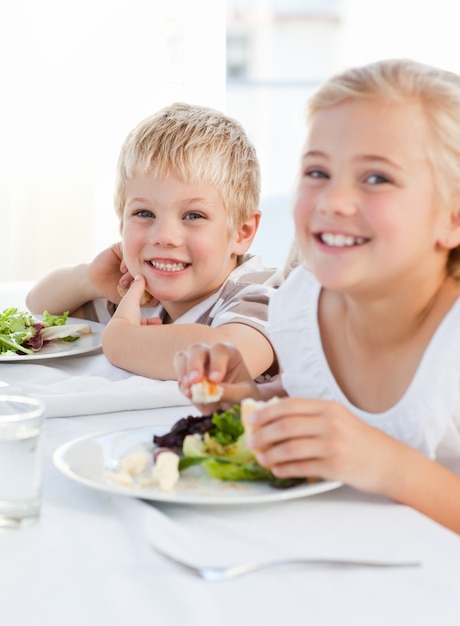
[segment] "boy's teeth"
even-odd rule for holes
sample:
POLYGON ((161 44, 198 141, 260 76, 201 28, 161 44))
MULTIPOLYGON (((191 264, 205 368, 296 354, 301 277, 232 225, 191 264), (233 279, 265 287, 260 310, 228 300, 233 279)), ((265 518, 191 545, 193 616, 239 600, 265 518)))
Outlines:
POLYGON ((365 238, 361 237, 354 237, 349 235, 339 234, 324 233, 320 235, 321 241, 326 244, 330 246, 339 247, 346 247, 363 244, 365 242, 365 238))
POLYGON ((186 263, 175 263, 165 262, 167 263, 160 262, 156 262, 152 260, 150 263, 154 268, 164 271, 169 271, 174 272, 182 270, 186 267, 186 263))

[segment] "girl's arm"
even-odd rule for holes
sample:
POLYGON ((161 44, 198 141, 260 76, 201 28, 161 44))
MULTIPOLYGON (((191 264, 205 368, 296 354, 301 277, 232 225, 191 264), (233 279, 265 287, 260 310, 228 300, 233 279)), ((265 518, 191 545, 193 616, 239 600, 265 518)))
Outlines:
POLYGON ((401 455, 399 465, 401 472, 398 480, 391 481, 387 486, 385 495, 397 501, 412 507, 444 526, 460 534, 460 476, 438 463, 426 457, 417 451, 406 446, 400 451, 401 455))

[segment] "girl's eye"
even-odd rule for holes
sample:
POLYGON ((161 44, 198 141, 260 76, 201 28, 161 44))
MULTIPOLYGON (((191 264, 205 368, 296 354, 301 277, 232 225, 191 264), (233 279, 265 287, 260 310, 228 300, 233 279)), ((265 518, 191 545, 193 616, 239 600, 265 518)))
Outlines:
POLYGON ((365 182, 372 185, 376 185, 390 182, 389 178, 387 176, 380 174, 374 173, 366 177, 365 182))
POLYGON ((187 220, 192 221, 200 219, 204 219, 204 217, 201 213, 195 212, 191 212, 189 213, 188 213, 184 216, 184 220, 187 220))
POLYGON ((316 168, 309 168, 311 169, 306 169, 304 172, 304 176, 308 178, 317 179, 325 179, 329 178, 328 174, 324 171, 316 168))
POLYGON ((143 218, 151 218, 155 217, 153 213, 151 211, 143 209, 141 209, 136 211, 135 211, 134 215, 143 218))

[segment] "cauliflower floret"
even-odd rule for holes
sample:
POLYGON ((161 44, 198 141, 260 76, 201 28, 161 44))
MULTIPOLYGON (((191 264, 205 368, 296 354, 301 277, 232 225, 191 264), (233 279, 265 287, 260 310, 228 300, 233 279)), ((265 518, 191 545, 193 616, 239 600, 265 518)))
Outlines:
POLYGON ((158 485, 159 489, 166 492, 171 491, 179 479, 179 471, 178 467, 179 463, 179 456, 171 450, 165 450, 156 456, 155 462, 152 471, 152 477, 154 484, 158 485))
POLYGON ((125 456, 121 459, 117 466, 116 471, 122 474, 127 474, 131 476, 136 476, 142 473, 146 469, 148 462, 148 455, 146 449, 134 451, 125 456))

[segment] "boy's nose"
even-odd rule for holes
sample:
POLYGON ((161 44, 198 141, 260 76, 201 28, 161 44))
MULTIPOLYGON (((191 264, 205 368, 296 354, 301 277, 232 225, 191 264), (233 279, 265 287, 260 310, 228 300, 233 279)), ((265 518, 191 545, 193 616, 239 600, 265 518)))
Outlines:
POLYGON ((156 221, 151 230, 149 237, 153 245, 160 247, 177 247, 181 241, 180 230, 175 222, 167 220, 163 220, 161 221, 156 221))

